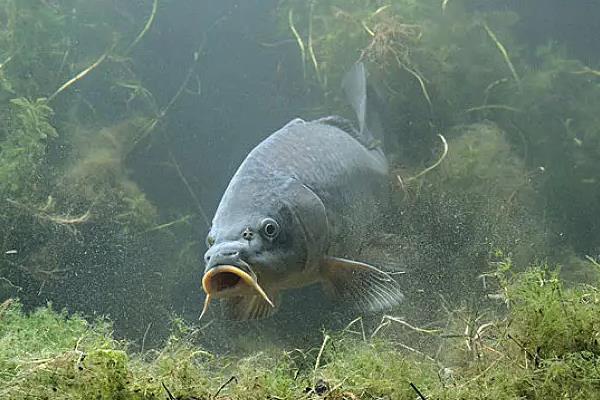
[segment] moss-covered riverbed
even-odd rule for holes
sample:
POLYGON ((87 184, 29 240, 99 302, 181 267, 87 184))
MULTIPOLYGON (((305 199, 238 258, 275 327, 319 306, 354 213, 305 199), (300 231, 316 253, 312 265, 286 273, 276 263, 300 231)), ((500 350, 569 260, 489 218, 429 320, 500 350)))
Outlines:
MULTIPOLYGON (((497 264, 497 270, 489 279, 491 285, 497 286, 497 298, 503 305, 504 312, 475 317, 468 312, 450 313, 445 327, 418 328, 405 321, 388 317, 395 337, 381 334, 382 329, 365 333, 356 322, 342 332, 325 332, 322 345, 311 349, 267 348, 253 355, 212 354, 193 343, 199 332, 195 327, 174 323, 174 332, 163 348, 140 352, 129 352, 127 343, 113 339, 109 322, 100 320, 92 324, 79 317, 55 311, 49 306, 25 315, 16 299, 7 301, 0 306, 0 376, 3 382, 0 397, 14 399, 299 399, 307 398, 346 399, 550 399, 554 398, 593 399, 600 393, 600 290, 595 285, 565 285, 557 273, 545 266, 532 266, 524 272, 514 273, 508 259, 497 264), (433 336, 439 349, 419 350, 403 343, 403 331, 433 336)), ((599 267, 591 261, 590 267, 599 267)))

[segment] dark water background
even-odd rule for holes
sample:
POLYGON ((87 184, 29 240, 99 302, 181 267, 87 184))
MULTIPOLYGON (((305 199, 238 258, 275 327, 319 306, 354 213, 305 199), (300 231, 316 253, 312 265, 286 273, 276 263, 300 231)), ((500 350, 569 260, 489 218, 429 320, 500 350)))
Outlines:
MULTIPOLYGON (((110 281, 75 279, 69 282, 57 283, 41 295, 32 290, 20 295, 29 306, 41 305, 48 300, 72 310, 87 313, 108 314, 115 319, 117 334, 138 341, 149 324, 153 324, 148 342, 158 343, 166 334, 170 316, 177 315, 195 322, 201 308, 203 296, 200 284, 205 236, 208 228, 197 212, 197 204, 172 168, 165 168, 165 161, 175 158, 202 207, 210 219, 231 176, 248 151, 262 139, 294 117, 313 117, 327 114, 324 96, 316 86, 307 84, 303 77, 297 46, 285 24, 283 2, 273 0, 221 1, 172 0, 159 2, 155 22, 132 54, 138 78, 161 104, 166 104, 176 92, 194 62, 194 52, 198 52, 198 62, 189 87, 200 88, 200 95, 186 93, 179 98, 161 122, 161 133, 147 149, 133 151, 126 160, 130 176, 158 209, 164 223, 178 210, 191 210, 195 213, 188 230, 176 235, 175 244, 162 248, 152 241, 142 242, 136 250, 118 251, 119 239, 110 232, 89 230, 86 239, 108 244, 108 250, 97 250, 94 263, 77 248, 69 255, 71 262, 80 265, 100 265, 103 270, 95 273, 104 277, 113 273, 106 268, 123 266, 122 272, 114 272, 116 281, 126 284, 113 292, 110 281), (192 253, 197 257, 196 269, 185 269, 180 277, 171 277, 169 295, 156 298, 153 287, 143 286, 150 271, 173 268, 170 264, 149 266, 146 259, 136 264, 137 253, 155 252, 164 260, 176 260, 170 252, 185 240, 195 241, 192 253), (154 313, 155 305, 169 312, 154 313)), ((519 13, 521 19, 515 27, 514 35, 531 49, 553 40, 565 46, 570 56, 592 66, 600 63, 600 3, 593 1, 518 1, 514 0, 473 7, 481 12, 511 9, 519 13)), ((207 329, 209 343, 224 332, 242 336, 243 330, 268 331, 277 336, 319 337, 321 327, 338 328, 353 318, 330 306, 319 294, 318 290, 309 289, 286 300, 285 308, 278 320, 262 323, 219 325, 207 329)), ((140 25, 148 14, 152 2, 132 0, 113 5, 140 25)), ((432 265, 432 271, 421 271, 424 278, 439 275, 436 286, 447 284, 446 291, 461 291, 473 284, 468 282, 456 283, 443 281, 452 273, 446 271, 440 274, 432 265)), ((112 110, 112 97, 90 84, 86 98, 100 109, 112 110)), ((598 228, 598 221, 582 210, 581 224, 576 226, 582 237, 598 228)), ((421 162, 436 142, 429 138, 406 164, 421 162)), ((431 297, 427 280, 409 284, 419 296, 431 297)), ((418 302, 409 302, 404 314, 421 315, 418 302)), ((410 136, 399 134, 401 147, 416 147, 410 136)), ((452 258, 455 250, 446 247, 438 252, 436 257, 452 258)), ((595 248, 593 243, 587 243, 580 248, 582 254, 595 248)), ((463 240, 480 240, 465 231, 463 240)), ((416 247, 429 248, 433 243, 422 243, 416 247)), ((57 115, 66 110, 57 105, 57 115)), ((430 154, 425 159, 428 163, 435 155, 430 154)))

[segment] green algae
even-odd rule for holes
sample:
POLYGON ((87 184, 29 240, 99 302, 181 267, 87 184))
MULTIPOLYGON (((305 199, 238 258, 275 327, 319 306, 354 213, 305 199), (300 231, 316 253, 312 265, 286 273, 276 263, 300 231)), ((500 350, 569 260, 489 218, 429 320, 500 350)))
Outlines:
POLYGON ((105 319, 90 323, 80 317, 54 311, 50 306, 26 315, 16 301, 3 303, 0 315, 0 372, 4 382, 2 393, 14 399, 40 398, 75 399, 93 398, 134 399, 167 398, 168 394, 178 399, 254 399, 258 398, 287 399, 312 398, 345 399, 415 399, 417 389, 427 398, 456 399, 572 398, 576 399, 593 398, 600 387, 600 372, 597 367, 600 354, 600 292, 596 286, 584 285, 565 287, 556 270, 544 265, 530 267, 524 272, 514 272, 510 259, 503 258, 498 261, 493 284, 502 295, 505 310, 477 323, 474 330, 461 333, 462 318, 454 318, 437 338, 444 351, 427 356, 427 348, 417 355, 406 351, 397 337, 357 338, 349 332, 327 334, 320 348, 287 350, 271 347, 250 355, 212 355, 193 343, 199 331, 193 327, 174 323, 174 332, 162 348, 140 353, 133 352, 126 343, 112 339, 110 325, 105 319))
POLYGON ((476 277, 483 272, 496 249, 500 248, 522 266, 538 258, 560 262, 573 256, 565 268, 573 275, 579 274, 579 261, 587 254, 596 254, 598 247, 598 158, 598 108, 600 104, 597 71, 588 59, 576 59, 568 46, 573 43, 549 40, 532 42, 522 33, 533 20, 532 9, 545 6, 543 2, 530 2, 527 7, 501 6, 491 1, 432 1, 393 0, 385 4, 359 0, 355 1, 284 2, 280 13, 281 29, 289 32, 291 27, 285 10, 293 10, 294 27, 306 48, 310 38, 316 63, 305 53, 306 86, 323 94, 323 104, 343 112, 343 96, 338 84, 348 64, 360 60, 367 63, 371 81, 386 105, 382 113, 387 136, 386 146, 395 170, 398 213, 390 218, 395 222, 388 229, 404 238, 407 269, 418 272, 424 283, 416 282, 423 290, 447 286, 452 293, 472 293, 476 277), (423 175, 422 171, 439 160, 439 133, 449 144, 448 154, 438 167, 423 175))
MULTIPOLYGON (((323 95, 303 117, 345 110, 337 85, 348 66, 357 59, 365 60, 391 111, 384 122, 393 139, 389 149, 395 172, 406 185, 395 185, 398 215, 391 219, 400 230, 394 250, 405 248, 417 277, 412 283, 430 303, 415 303, 415 311, 432 319, 447 317, 431 293, 444 288, 452 304, 461 304, 470 295, 478 305, 486 288, 481 283, 501 249, 520 269, 537 258, 556 260, 562 264, 561 277, 541 266, 519 276, 503 270, 499 297, 510 306, 505 317, 466 308, 451 315, 449 337, 424 340, 444 343, 445 355, 423 349, 436 363, 397 344, 405 330, 371 342, 333 333, 315 370, 318 348, 290 351, 269 348, 268 338, 260 342, 268 350, 246 358, 208 354, 185 334, 172 335, 165 348, 137 354, 133 350, 156 345, 156 336, 168 335, 167 322, 179 282, 195 275, 200 262, 187 209, 161 209, 136 181, 135 174, 149 162, 132 162, 144 149, 165 144, 155 141, 165 122, 158 102, 135 71, 140 62, 131 51, 150 20, 140 14, 133 24, 108 3, 80 1, 50 2, 1 0, 0 118, 8 123, 0 130, 0 194, 1 250, 11 253, 0 259, 0 299, 19 296, 27 310, 50 297, 62 308, 110 314, 120 337, 125 333, 137 343, 115 341, 109 325, 43 309, 30 315, 4 302, 0 316, 2 381, 7 383, 0 392, 19 398, 166 398, 165 386, 177 398, 303 398, 326 388, 327 398, 417 398, 412 383, 429 398, 593 398, 598 390, 598 303, 595 284, 565 287, 560 278, 596 282, 583 255, 597 254, 600 139, 598 71, 556 44, 531 45, 514 30, 529 17, 513 10, 476 7, 475 2, 394 0, 385 5, 370 1, 285 1, 277 12, 286 38, 295 29, 305 50, 293 60, 304 64, 304 88, 323 95), (438 159, 438 132, 448 139, 449 151, 443 162, 429 173, 410 180, 438 159), (64 86, 84 70, 86 76, 64 86), (77 7, 77 20, 69 13, 77 7)), ((162 146, 153 162, 174 162, 162 146)))
POLYGON ((598 241, 594 215, 598 214, 597 204, 598 142, 598 79, 597 71, 584 60, 573 58, 567 44, 529 42, 519 31, 530 23, 532 8, 544 6, 542 2, 530 3, 527 11, 519 7, 500 7, 491 2, 456 1, 448 2, 430 1, 394 0, 385 5, 367 1, 316 1, 309 7, 303 2, 285 1, 286 8, 294 10, 296 28, 307 44, 310 36, 318 67, 318 76, 309 67, 307 77, 308 85, 328 82, 323 89, 324 102, 341 109, 341 95, 338 83, 348 64, 357 60, 365 61, 389 108, 385 123, 391 138, 392 159, 413 166, 430 157, 431 148, 437 145, 437 134, 450 135, 460 134, 455 126, 492 120, 505 132, 514 153, 519 156, 531 172, 542 167, 546 175, 539 187, 543 200, 551 210, 550 218, 564 229, 578 252, 592 251, 598 241), (313 21, 310 35, 307 27, 313 21))
POLYGON ((54 111, 48 105, 45 99, 38 99, 31 101, 26 98, 19 97, 10 100, 8 110, 6 110, 10 123, 1 139, 0 164, 0 192, 11 198, 18 198, 32 195, 39 190, 44 190, 43 176, 48 173, 45 163, 45 156, 47 143, 59 136, 51 121, 54 111))
MULTIPOLYGON (((161 316, 153 323, 155 332, 166 332, 167 308, 145 310, 146 299, 161 298, 156 304, 168 304, 170 280, 161 274, 161 268, 168 263, 166 253, 182 253, 169 229, 150 230, 180 217, 181 211, 174 212, 176 218, 165 217, 131 175, 132 158, 148 145, 149 134, 160 130, 156 101, 142 83, 131 55, 150 27, 147 15, 143 13, 131 19, 127 9, 139 10, 133 5, 118 6, 105 3, 74 0, 55 2, 1 0, 0 5, 0 119, 5 122, 0 130, 0 222, 4 228, 0 241, 0 248, 9 255, 0 259, 0 299, 19 296, 25 308, 36 307, 51 298, 60 308, 64 306, 91 314, 99 307, 112 316, 117 330, 132 321, 140 338, 155 316, 161 316), (114 293, 122 293, 121 298, 131 306, 127 309, 114 303, 114 293), (160 248, 163 255, 147 250, 160 248)), ((193 264, 187 262, 179 262, 179 269, 193 264)))

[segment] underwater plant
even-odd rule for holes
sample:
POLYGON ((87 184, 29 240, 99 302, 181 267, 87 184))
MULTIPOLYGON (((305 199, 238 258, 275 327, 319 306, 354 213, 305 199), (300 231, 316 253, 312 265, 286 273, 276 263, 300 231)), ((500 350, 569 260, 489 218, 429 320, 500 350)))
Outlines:
POLYGON ((520 397, 539 399, 565 397, 577 399, 593 398, 599 389, 597 363, 600 356, 598 345, 598 286, 589 284, 566 288, 554 269, 544 265, 532 265, 523 272, 515 272, 511 260, 500 255, 489 278, 490 291, 497 290, 504 311, 499 314, 482 314, 474 319, 470 313, 457 310, 448 314, 446 328, 427 329, 416 327, 396 317, 387 316, 375 330, 367 331, 354 321, 342 333, 325 332, 320 347, 288 350, 268 346, 262 352, 242 355, 227 355, 211 353, 194 343, 203 335, 202 329, 175 319, 172 324, 172 333, 164 347, 135 353, 125 342, 113 339, 111 326, 105 319, 90 323, 78 316, 55 311, 50 305, 26 315, 17 300, 8 300, 0 305, 0 373, 4 383, 0 395, 16 399, 39 397, 79 399, 90 398, 153 399, 210 399, 300 398, 357 399, 379 398, 402 399, 426 398, 459 399, 510 399, 520 397), (418 350, 406 344, 411 335, 432 337, 433 343, 418 350))
POLYGON ((167 108, 159 109, 157 101, 139 78, 134 53, 153 25, 157 10, 157 1, 140 4, 114 4, 74 0, 54 2, 2 0, 0 4, 0 120, 5 121, 0 132, 0 220, 4 228, 0 240, 0 300, 17 295, 26 309, 44 304, 48 300, 74 311, 110 314, 117 330, 141 337, 151 325, 155 332, 166 332, 169 309, 170 284, 179 282, 166 276, 192 267, 195 260, 171 258, 168 254, 181 252, 172 229, 189 227, 178 220, 184 212, 166 222, 151 199, 132 177, 132 158, 151 144, 152 134, 159 130, 168 109, 176 99, 170 98, 167 108), (163 268, 174 259, 179 263, 175 269, 163 268))
MULTIPOLYGON (((299 72, 289 87, 308 97, 302 118, 333 113, 348 114, 337 82, 355 60, 367 62, 383 104, 382 115, 394 170, 394 212, 377 243, 365 243, 364 257, 406 265, 407 302, 402 319, 389 313, 372 341, 355 326, 339 335, 329 331, 321 346, 291 351, 274 347, 268 334, 283 336, 282 330, 259 328, 262 338, 249 344, 246 325, 219 331, 219 341, 201 335, 206 327, 170 324, 174 308, 191 317, 200 289, 197 275, 207 214, 197 192, 204 177, 191 176, 171 151, 170 142, 207 146, 205 132, 185 134, 186 123, 169 117, 178 101, 193 90, 199 98, 204 86, 193 70, 206 53, 188 48, 189 72, 168 91, 147 76, 164 76, 145 41, 162 42, 172 20, 160 18, 174 2, 135 2, 0 0, 0 224, 0 381, 0 397, 21 398, 315 398, 346 399, 369 398, 594 398, 598 390, 598 298, 595 266, 600 249, 600 169, 600 74, 597 60, 572 50, 582 44, 560 39, 561 31, 553 32, 553 40, 530 40, 526 32, 537 12, 551 3, 454 0, 359 0, 281 1, 270 12, 278 26, 269 28, 267 42, 293 44, 269 48, 275 64, 296 66, 284 76, 299 72), (251 354, 237 357, 211 353, 204 345, 230 351, 236 341, 251 354), (164 171, 160 188, 150 187, 145 171, 164 171), (541 260, 562 264, 560 274, 544 266, 541 260), (96 314, 107 314, 112 322, 90 322, 96 314), (172 199, 175 185, 187 199, 172 199), (31 312, 51 299, 53 307, 31 312), (499 279, 498 293, 489 293, 495 279, 499 279)), ((232 110, 218 110, 213 118, 229 122, 232 110)), ((298 332, 295 324, 290 335, 319 337, 320 332, 298 332)), ((220 46, 204 37, 202 47, 220 46)), ((196 169, 212 180, 211 170, 196 169)))
MULTIPOLYGON (((438 133, 450 141, 462 135, 464 125, 492 122, 503 132, 506 140, 495 150, 493 141, 489 142, 488 154, 505 154, 509 158, 490 165, 489 172, 494 173, 494 167, 519 158, 525 170, 502 183, 514 189, 534 183, 535 198, 526 199, 521 189, 514 191, 529 208, 520 215, 527 219, 537 219, 536 225, 562 230, 560 234, 549 233, 548 247, 538 248, 539 254, 558 253, 551 241, 565 249, 572 245, 579 255, 596 254, 598 243, 598 186, 595 178, 598 174, 598 116, 594 111, 600 106, 597 70, 570 55, 567 43, 528 41, 524 34, 535 13, 533 4, 502 7, 490 1, 427 1, 397 0, 384 4, 364 0, 348 2, 326 1, 303 2, 285 1, 280 6, 280 28, 296 41, 301 61, 305 66, 307 86, 321 88, 324 101, 334 109, 341 109, 341 92, 337 85, 346 65, 358 60, 367 61, 377 83, 377 92, 384 101, 383 123, 390 139, 387 149, 400 169, 419 171, 424 163, 433 164, 432 148, 438 148, 438 133)), ((436 181, 437 191, 451 193, 459 183, 468 197, 482 180, 475 174, 465 175, 462 184, 452 179, 436 181)), ((496 202, 501 193, 490 192, 481 197, 482 201, 496 202)), ((472 152, 485 161, 484 149, 480 147, 472 152)), ((448 162, 456 150, 450 142, 448 162)), ((473 215, 486 215, 486 211, 473 209, 473 215)), ((496 218, 496 224, 512 223, 496 218)), ((456 154, 455 161, 466 154, 456 154)))

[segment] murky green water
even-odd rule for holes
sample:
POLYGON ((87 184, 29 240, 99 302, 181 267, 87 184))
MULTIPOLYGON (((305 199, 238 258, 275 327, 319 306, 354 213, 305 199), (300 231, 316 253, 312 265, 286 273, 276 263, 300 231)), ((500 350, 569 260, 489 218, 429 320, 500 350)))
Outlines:
MULTIPOLYGON (((215 353, 256 350, 276 345, 289 349, 321 345, 323 330, 340 331, 359 315, 332 301, 317 286, 285 293, 280 311, 270 320, 243 322, 226 320, 217 306, 199 323, 204 296, 201 284, 205 238, 219 200, 238 165, 255 145, 293 118, 311 119, 334 114, 354 118, 339 86, 343 75, 355 61, 363 61, 382 101, 379 108, 386 134, 385 146, 391 165, 392 208, 383 225, 363 239, 365 244, 345 255, 406 272, 399 277, 406 298, 402 306, 386 313, 416 326, 445 329, 452 309, 491 319, 507 311, 488 274, 509 258, 516 272, 535 264, 559 265, 565 285, 595 284, 600 251, 600 47, 600 5, 593 2, 536 1, 400 0, 229 1, 157 0, 101 1, 79 0, 0 0, 0 302, 18 298, 25 311, 48 304, 90 317, 104 315, 114 323, 114 337, 129 340, 135 349, 161 349, 177 321, 202 328, 195 341, 215 353)), ((427 336, 408 337, 405 325, 386 333, 433 357, 440 342, 427 336)), ((379 327, 383 313, 362 316, 361 322, 368 333, 379 327)), ((587 339, 597 340, 597 325, 587 339)))

